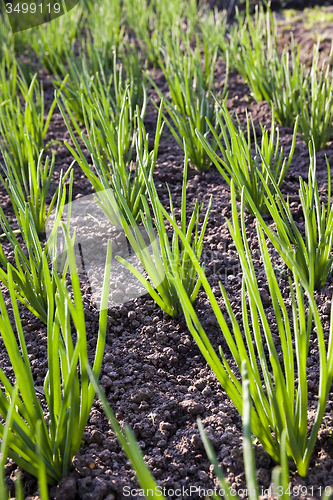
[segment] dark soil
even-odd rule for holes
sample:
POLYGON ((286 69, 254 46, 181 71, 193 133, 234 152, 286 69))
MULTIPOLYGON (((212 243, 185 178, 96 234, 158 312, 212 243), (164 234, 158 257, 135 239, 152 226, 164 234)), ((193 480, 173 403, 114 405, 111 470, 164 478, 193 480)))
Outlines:
MULTIPOLYGON (((196 421, 200 417, 211 439, 219 461, 231 486, 242 496, 241 489, 246 487, 242 451, 242 423, 239 415, 209 368, 187 328, 183 318, 171 319, 147 295, 108 310, 107 344, 101 374, 101 384, 121 426, 126 423, 133 428, 148 464, 161 487, 168 489, 186 489, 178 498, 200 498, 194 488, 210 489, 216 486, 213 472, 202 445, 196 421)), ((50 499, 68 500, 140 498, 139 493, 128 495, 125 487, 138 488, 134 474, 105 417, 100 403, 95 401, 83 439, 84 445, 73 461, 73 469, 57 486, 50 488, 50 499)), ((219 280, 224 284, 237 318, 241 318, 240 290, 241 274, 237 254, 224 218, 230 218, 230 190, 220 174, 213 167, 209 172, 201 173, 190 169, 188 184, 188 207, 197 198, 206 205, 213 194, 213 204, 205 239, 204 254, 208 279, 225 313, 218 286, 219 280)), ((320 498, 325 487, 333 484, 333 394, 331 392, 326 412, 311 461, 308 477, 302 480, 291 464, 291 485, 296 488, 293 497, 320 498)), ((162 136, 154 178, 161 199, 167 206, 168 196, 166 187, 168 183, 175 205, 179 208, 184 155, 170 134, 162 136)), ((46 327, 22 306, 21 316, 36 385, 41 388, 47 370, 46 327)), ((252 113, 257 129, 259 122, 269 127, 272 115, 267 104, 254 102, 247 87, 238 74, 230 73, 228 108, 237 112, 244 121, 246 108, 252 113)), ((300 211, 298 191, 300 174, 306 180, 308 168, 308 149, 298 136, 294 158, 284 183, 283 192, 290 197, 296 218, 300 211)), ((228 349, 205 294, 202 290, 194 306, 214 349, 221 345, 229 359, 228 349)), ((93 353, 96 343, 99 313, 94 304, 90 285, 86 276, 81 274, 89 350, 93 353)), ((315 339, 311 337, 308 362, 309 394, 309 425, 317 404, 319 356, 315 339)), ((255 445, 257 474, 263 498, 267 498, 274 462, 260 445, 255 445)), ((331 141, 318 155, 317 168, 318 184, 324 200, 327 195, 327 175, 325 154, 333 166, 333 145, 331 141)), ((329 332, 329 314, 333 283, 332 276, 316 297, 325 331, 329 332)), ((247 228, 255 265, 259 272, 262 268, 253 217, 246 215, 247 228)), ((56 111, 53 117, 48 139, 70 140, 60 112, 56 111)), ((73 199, 93 193, 90 185, 76 164, 73 199)), ((55 186, 61 169, 66 169, 73 160, 65 146, 57 149, 55 186)), ((302 41, 302 56, 309 60, 312 55, 308 34, 299 24, 294 31, 296 41, 302 41)), ((23 473, 26 498, 38 498, 37 482, 31 475, 23 473)), ((265 276, 259 276, 268 319, 274 317, 265 276)), ((154 133, 156 120, 155 107, 150 102, 144 123, 151 137, 154 133)), ((53 100, 53 86, 43 70, 39 76, 43 81, 47 104, 53 100)), ((287 304, 291 305, 287 274, 279 275, 279 285, 287 304)), ((0 360, 2 368, 8 376, 14 374, 0 339, 0 360)), ((287 155, 291 144, 292 130, 280 126, 280 136, 287 155)), ((8 486, 14 496, 14 476, 16 465, 9 459, 6 469, 8 486)), ((8 216, 14 215, 7 196, 0 186, 2 206, 8 216)), ((217 66, 216 82, 223 81, 225 66, 220 59, 217 66)), ((155 71, 155 81, 161 89, 165 83, 161 72, 155 71)), ((287 42, 289 34, 280 29, 282 46, 287 42)), ((274 265, 282 264, 279 258, 272 256, 274 265)), ((157 101, 156 91, 150 91, 150 96, 157 101)), ((1 286, 4 297, 9 298, 7 290, 1 286)), ((4 243, 4 250, 14 255, 4 243)))

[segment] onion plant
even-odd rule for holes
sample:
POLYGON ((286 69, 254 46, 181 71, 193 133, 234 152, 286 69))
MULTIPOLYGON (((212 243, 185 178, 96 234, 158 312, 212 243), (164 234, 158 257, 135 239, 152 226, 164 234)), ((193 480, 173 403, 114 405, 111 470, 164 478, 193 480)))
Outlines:
MULTIPOLYGON (((6 417, 6 422, 2 430, 2 441, 0 451, 1 458, 0 461, 0 500, 8 500, 10 497, 6 485, 4 471, 5 473, 5 465, 8 455, 8 448, 11 436, 11 429, 13 422, 13 418, 17 407, 18 391, 17 381, 10 396, 10 402, 6 417)), ((38 477, 39 495, 41 500, 49 500, 46 472, 40 445, 41 441, 41 421, 39 421, 36 426, 36 454, 39 462, 38 477)), ((24 500, 24 496, 23 485, 20 471, 18 469, 15 474, 15 496, 16 500, 24 500)))
POLYGON ((221 103, 220 108, 221 112, 217 114, 217 123, 222 132, 219 137, 213 124, 206 120, 213 135, 216 144, 213 148, 204 136, 196 129, 196 134, 207 154, 228 184, 233 181, 238 198, 245 185, 245 207, 249 213, 254 213, 252 206, 247 198, 248 194, 259 213, 267 212, 265 201, 265 188, 259 174, 261 172, 266 182, 272 186, 271 176, 279 188, 281 186, 292 160, 295 148, 298 123, 296 118, 291 149, 288 158, 283 156, 283 148, 279 148, 279 130, 275 125, 275 116, 273 111, 270 134, 261 124, 262 135, 260 147, 252 120, 253 143, 251 137, 251 125, 247 115, 247 135, 243 132, 237 115, 238 129, 233 122, 225 103, 221 103), (253 157, 253 147, 256 152, 253 157), (220 156, 216 152, 218 147, 220 156))
MULTIPOLYGON (((17 32, 13 32, 9 19, 9 17, 5 12, 6 7, 5 4, 1 4, 0 9, 0 61, 8 49, 12 57, 19 57, 22 62, 21 56, 27 55, 27 45, 29 45, 29 36, 26 31, 17 32)), ((30 62, 25 63, 27 68, 30 66, 30 62)))
MULTIPOLYGON (((193 83, 194 88, 203 89, 208 92, 214 91, 214 76, 217 57, 217 46, 212 46, 206 41, 201 45, 199 35, 196 36, 195 48, 192 48, 193 44, 189 38, 181 38, 176 34, 165 41, 165 46, 160 49, 160 66, 168 83, 172 101, 174 105, 179 105, 179 98, 177 95, 177 85, 172 81, 175 74, 179 79, 182 72, 186 74, 193 83)), ((225 97, 227 89, 227 79, 223 88, 222 99, 225 97)), ((228 70, 226 75, 228 78, 228 70)))
POLYGON ((74 48, 72 41, 80 36, 83 25, 85 21, 84 6, 78 5, 69 12, 49 22, 37 27, 33 30, 29 39, 30 43, 38 58, 46 69, 51 73, 57 65, 57 59, 64 57, 68 48, 72 48, 74 54, 74 48))
MULTIPOLYGON (((172 0, 169 2, 164 2, 161 0, 157 0, 158 10, 161 14, 164 20, 164 33, 168 33, 166 28, 171 27, 171 34, 175 35, 179 38, 179 33, 183 39, 190 40, 192 39, 198 25, 205 9, 210 8, 203 3, 199 3, 195 0, 189 0, 185 2, 182 0, 172 0)), ((164 40, 168 40, 166 36, 164 40)))
POLYGON ((271 93, 271 87, 274 82, 272 73, 271 64, 277 57, 277 39, 276 28, 274 18, 268 5, 265 13, 263 6, 256 5, 255 15, 251 17, 249 6, 249 1, 247 0, 246 5, 246 13, 245 17, 237 11, 236 16, 237 22, 230 27, 228 35, 226 39, 221 41, 221 48, 225 55, 229 55, 229 59, 231 67, 241 74, 246 82, 249 86, 253 96, 258 103, 266 98, 267 93, 271 93))
POLYGON ((303 278, 299 278, 297 265, 293 269, 293 283, 290 279, 290 290, 292 306, 292 321, 290 318, 284 299, 281 294, 269 255, 262 228, 257 223, 257 230, 261 256, 267 279, 275 320, 272 322, 272 310, 268 321, 261 298, 257 279, 246 236, 244 216, 244 187, 241 199, 241 223, 238 218, 234 182, 231 186, 232 208, 232 223, 227 219, 228 226, 238 254, 243 273, 241 294, 242 318, 242 326, 238 322, 224 287, 220 282, 220 287, 227 315, 231 323, 230 329, 205 276, 200 264, 185 235, 161 205, 161 209, 184 245, 201 280, 235 364, 229 362, 220 346, 219 352, 220 358, 215 352, 186 293, 176 266, 172 266, 172 274, 188 327, 205 358, 238 411, 243 415, 243 391, 239 380, 243 360, 247 365, 253 409, 251 409, 252 429, 254 434, 275 461, 280 462, 280 445, 285 431, 288 457, 295 462, 301 477, 306 477, 311 456, 324 415, 333 377, 333 314, 332 310, 327 351, 325 345, 324 332, 312 290, 303 278), (310 336, 313 332, 316 338, 319 350, 319 381, 318 404, 310 431, 308 433, 308 395, 307 364, 310 336), (272 332, 270 324, 277 325, 278 335, 272 332), (304 288, 310 311, 307 316, 304 288), (313 321, 315 327, 312 331, 313 321))
POLYGON ((53 71, 56 79, 52 82, 62 93, 66 100, 68 106, 71 110, 77 121, 82 124, 84 123, 84 113, 82 107, 82 97, 87 105, 92 106, 98 101, 108 113, 109 109, 113 111, 115 107, 112 101, 112 87, 114 84, 117 89, 117 81, 114 81, 114 75, 105 73, 101 64, 99 54, 95 51, 95 58, 89 60, 86 53, 83 49, 78 57, 73 57, 68 51, 67 55, 66 66, 59 60, 58 65, 59 71, 53 71))
POLYGON ((16 59, 10 52, 8 48, 5 45, 2 50, 2 55, 0 59, 0 105, 7 100, 14 99, 16 95, 18 72, 17 63, 16 59))
POLYGON ((114 51, 118 52, 123 43, 124 28, 117 27, 116 12, 116 4, 113 9, 106 12, 107 6, 107 2, 99 3, 98 9, 92 2, 87 1, 88 15, 82 17, 82 11, 76 11, 77 18, 73 17, 71 27, 64 37, 67 41, 60 44, 46 33, 42 32, 41 37, 35 35, 33 38, 33 46, 36 52, 42 59, 43 63, 51 74, 58 75, 61 73, 65 76, 66 72, 63 68, 72 60, 76 60, 78 64, 81 57, 87 58, 94 74, 101 68, 106 73, 111 72, 114 59, 113 55, 114 51), (84 25, 85 31, 85 36, 81 41, 79 59, 76 54, 76 48, 78 43, 78 39, 84 25), (42 48, 38 47, 41 43, 42 48), (44 56, 43 49, 46 51, 44 56))
MULTIPOLYGON (((44 392, 48 413, 48 420, 44 416, 43 408, 36 392, 34 380, 17 304, 14 278, 10 266, 8 268, 8 283, 15 320, 16 333, 11 325, 2 293, 0 293, 0 332, 12 364, 17 383, 16 390, 0 367, 0 376, 3 387, 0 392, 0 413, 3 418, 9 415, 10 422, 8 426, 0 425, 0 437, 6 439, 7 454, 22 468, 40 479, 44 471, 48 484, 55 484, 66 475, 74 455, 78 452, 96 391, 90 382, 86 366, 88 358, 85 319, 79 281, 73 248, 69 237, 66 232, 73 298, 65 285, 54 272, 53 277, 57 285, 57 293, 54 297, 52 284, 45 253, 42 257, 42 264, 46 278, 45 285, 48 304, 47 323, 47 350, 48 370, 44 383, 44 392), (74 326, 77 342, 73 341, 71 322, 74 326), (15 406, 11 400, 12 393, 15 406)), ((93 373, 98 377, 100 372, 104 350, 107 325, 107 307, 100 312, 97 345, 94 358, 93 373)), ((102 301, 107 304, 110 280, 111 248, 109 243, 106 263, 102 301)), ((45 481, 43 487, 44 499, 47 491, 45 481)))
POLYGON ((290 47, 285 47, 280 58, 278 54, 275 22, 270 7, 265 14, 262 7, 257 9, 253 20, 249 13, 249 5, 247 1, 247 13, 244 21, 239 15, 237 20, 240 24, 231 29, 229 35, 229 42, 222 43, 223 50, 228 54, 234 68, 242 75, 249 86, 256 101, 266 100, 275 112, 277 121, 284 126, 293 126, 297 116, 300 115, 300 131, 305 142, 314 139, 316 150, 323 149, 332 136, 333 106, 333 80, 330 75, 333 53, 333 44, 328 64, 319 69, 318 64, 320 41, 314 48, 311 70, 300 62, 300 44, 296 47, 292 38, 290 47))
POLYGON ((246 22, 246 18, 244 15, 240 15, 238 7, 236 6, 235 18, 235 22, 227 26, 227 31, 224 37, 221 36, 219 46, 222 57, 225 58, 228 53, 230 67, 244 76, 239 68, 240 60, 241 41, 243 36, 243 32, 247 29, 246 22))
POLYGON ((126 199, 126 203, 135 220, 139 218, 142 205, 141 195, 145 195, 147 191, 143 173, 139 170, 138 163, 142 164, 144 173, 148 176, 154 171, 162 129, 162 102, 159 112, 155 137, 154 149, 149 152, 148 137, 143 122, 142 114, 137 107, 133 122, 131 115, 132 111, 129 94, 125 94, 117 125, 109 119, 100 105, 96 104, 91 111, 88 105, 83 107, 88 138, 82 133, 69 107, 65 104, 66 109, 76 129, 90 154, 96 174, 92 169, 81 149, 61 104, 59 106, 74 144, 76 150, 66 143, 68 148, 97 192, 112 188, 118 203, 120 195, 126 199), (133 149, 136 140, 136 164, 134 168, 131 161, 133 149))
POLYGON ((13 47, 13 39, 12 35, 10 38, 10 30, 8 18, 2 13, 0 13, 0 22, 1 20, 0 27, 0 61, 2 60, 5 49, 9 46, 10 49, 14 48, 13 47))
POLYGON ((20 95, 20 81, 24 83, 27 90, 32 80, 31 70, 32 70, 31 66, 29 62, 25 62, 29 57, 25 56, 22 62, 23 57, 19 58, 18 54, 9 49, 9 44, 5 44, 2 50, 2 54, 0 57, 0 106, 6 106, 7 102, 12 101, 16 101, 18 95, 20 95))
MULTIPOLYGON (((142 107, 146 99, 147 85, 147 80, 144 71, 143 72, 144 66, 143 59, 136 49, 134 43, 129 43, 126 39, 124 42, 124 49, 121 54, 119 70, 119 74, 124 76, 122 77, 123 85, 129 86, 131 103, 133 110, 137 106, 142 107)), ((115 94, 116 98, 117 94, 115 94)))
MULTIPOLYGON (((278 122, 285 126, 293 126, 296 116, 300 115, 300 131, 303 138, 306 142, 313 139, 315 143, 316 150, 323 148, 332 135, 332 123, 333 81, 330 75, 333 52, 333 44, 328 63, 319 69, 318 64, 320 45, 319 41, 314 47, 312 63, 310 71, 300 63, 300 45, 296 48, 292 39, 290 48, 286 47, 280 59, 276 56, 273 62, 268 63, 272 73, 272 84, 269 91, 263 91, 263 96, 275 111, 278 122)), ((267 77, 264 73, 262 76, 264 83, 267 77)))
POLYGON ((58 199, 59 192, 61 191, 63 183, 66 179, 74 163, 74 161, 65 174, 61 174, 58 186, 53 195, 48 207, 46 207, 50 187, 54 170, 55 154, 53 151, 51 162, 49 155, 43 160, 43 150, 41 151, 37 163, 34 157, 31 140, 26 136, 24 144, 28 157, 28 176, 22 169, 22 180, 13 161, 7 152, 3 152, 5 163, 1 165, 4 172, 4 178, 0 173, 0 180, 6 189, 11 199, 12 205, 17 219, 19 219, 21 214, 25 213, 25 206, 27 205, 35 227, 38 236, 45 231, 46 220, 50 215, 58 199))
MULTIPOLYGON (((300 63, 300 45, 296 48, 292 39, 291 47, 284 50, 280 61, 278 57, 270 64, 272 72, 272 84, 269 92, 263 92, 263 96, 275 111, 278 122, 285 126, 293 126, 296 116, 300 115, 300 133, 305 141, 313 140, 317 151, 325 146, 332 136, 333 128, 332 124, 333 118, 332 104, 333 100, 333 80, 330 74, 332 67, 333 43, 328 63, 321 68, 318 68, 318 63, 320 46, 319 42, 314 46, 312 64, 310 71, 300 63)), ((267 77, 263 74, 263 82, 267 77)))
MULTIPOLYGON (((176 141, 183 149, 184 139, 188 150, 190 160, 194 167, 202 172, 210 166, 210 161, 206 154, 204 149, 194 133, 197 128, 204 136, 210 132, 205 119, 207 117, 211 122, 215 123, 215 117, 216 113, 214 103, 210 103, 210 91, 206 91, 200 82, 196 83, 192 82, 189 73, 189 68, 185 62, 184 72, 177 71, 170 76, 171 85, 170 87, 173 103, 164 98, 166 109, 171 119, 171 122, 165 114, 163 117, 176 141)), ((159 90, 158 93, 162 99, 162 94, 159 90)))
MULTIPOLYGON (((49 267, 44 266, 43 261, 53 257, 56 262, 56 245, 55 238, 66 200, 66 189, 62 182, 62 187, 58 190, 54 227, 44 247, 40 241, 28 202, 17 204, 16 209, 18 230, 14 232, 0 206, 0 223, 4 233, 14 252, 14 263, 5 255, 2 245, 0 244, 0 280, 8 289, 11 281, 16 298, 43 322, 47 323, 47 316, 49 297, 48 283, 52 280, 53 293, 56 293, 57 280, 51 278, 49 267), (17 233, 19 233, 22 239, 18 240, 17 233)), ((62 262, 63 266, 60 272, 60 281, 64 282, 67 272, 68 262, 62 262)), ((72 170, 69 188, 69 203, 72 196, 73 172, 72 170)))
POLYGON ((102 0, 97 4, 90 0, 87 3, 89 15, 88 14, 86 26, 88 34, 86 48, 90 59, 91 54, 98 53, 104 70, 111 69, 113 64, 113 52, 116 51, 118 53, 124 41, 126 13, 120 0, 113 0, 111 6, 109 0, 102 0))
POLYGON ((161 63, 160 50, 167 42, 171 38, 175 38, 180 41, 182 38, 191 39, 195 27, 199 18, 199 12, 196 1, 183 2, 183 0, 173 0, 166 2, 159 0, 149 1, 145 0, 138 3, 133 0, 125 0, 124 5, 126 12, 126 20, 128 25, 134 32, 143 51, 152 65, 157 66, 161 63))
MULTIPOLYGON (((169 86, 171 101, 164 99, 166 109, 171 119, 171 122, 166 115, 163 116, 172 134, 182 149, 186 146, 191 165, 199 171, 207 170, 211 164, 211 159, 195 132, 197 129, 205 139, 210 131, 206 119, 215 126, 216 122, 216 112, 215 105, 210 101, 214 78, 214 72, 217 50, 207 58, 204 71, 202 67, 199 47, 197 52, 190 57, 184 56, 176 58, 176 62, 172 62, 171 53, 166 60, 166 64, 160 63, 169 86)), ((217 143, 214 137, 211 147, 214 151, 217 147, 217 143)), ((162 100, 163 94, 151 80, 162 100)), ((226 94, 227 83, 220 97, 224 98, 226 94)), ((228 64, 227 66, 227 80, 228 78, 228 64)))
POLYGON ((159 49, 162 44, 163 30, 160 25, 160 20, 154 11, 154 2, 152 2, 145 0, 138 3, 134 0, 126 0, 124 3, 126 10, 126 19, 128 24, 135 34, 141 47, 145 53, 148 59, 153 65, 157 65, 159 58, 159 49))
POLYGON ((213 50, 222 46, 224 39, 227 27, 227 14, 225 10, 220 10, 215 6, 213 11, 211 8, 205 8, 200 16, 199 21, 199 25, 200 35, 203 41, 204 45, 210 46, 213 50))
POLYGON ((45 119, 44 95, 42 86, 37 79, 37 74, 35 74, 29 87, 24 78, 19 76, 18 83, 24 104, 22 105, 20 101, 20 96, 16 95, 15 99, 8 99, 1 104, 0 109, 0 135, 1 133, 4 148, 8 153, 15 165, 17 174, 22 183, 24 178, 28 180, 29 170, 29 158, 26 146, 26 135, 32 145, 33 158, 37 161, 42 149, 47 150, 50 145, 57 141, 51 141, 45 145, 45 139, 56 103, 55 98, 45 119))
POLYGON ((333 49, 333 42, 328 63, 318 70, 318 63, 320 44, 318 43, 314 48, 312 65, 310 73, 307 78, 305 83, 301 88, 299 103, 300 125, 300 129, 303 139, 308 143, 309 139, 313 141, 316 152, 325 147, 328 141, 332 138, 333 128, 333 79, 330 73, 332 69, 333 49))
MULTIPOLYGON (((157 192, 153 182, 152 173, 147 176, 141 157, 139 161, 141 174, 144 178, 152 207, 154 219, 152 219, 147 200, 142 196, 143 211, 141 211, 141 219, 148 237, 153 253, 153 258, 149 252, 146 243, 133 216, 127 205, 126 201, 121 192, 116 192, 120 205, 120 222, 128 239, 130 245, 147 274, 148 279, 143 276, 133 265, 118 255, 117 260, 130 270, 160 307, 164 311, 172 317, 177 316, 181 311, 181 306, 171 276, 172 268, 176 268, 190 302, 194 302, 201 286, 201 280, 197 278, 197 272, 194 268, 187 250, 174 231, 171 244, 169 240, 167 230, 163 217, 157 192), (121 212, 126 213, 129 224, 121 212), (156 236, 154 228, 158 231, 156 236)), ((200 259, 203 247, 203 240, 206 229, 212 202, 211 197, 199 235, 199 204, 197 199, 187 227, 186 188, 188 159, 185 147, 185 159, 180 220, 182 229, 186 236, 186 240, 191 247, 195 255, 200 259)), ((171 220, 176 221, 176 215, 173 205, 170 192, 169 191, 171 220)))
POLYGON ((128 94, 133 111, 138 106, 144 110, 146 101, 146 86, 140 62, 137 56, 128 54, 122 56, 125 63, 125 69, 122 63, 118 64, 116 52, 113 52, 113 70, 104 70, 102 60, 98 52, 94 49, 93 55, 86 53, 86 47, 82 46, 79 58, 67 53, 66 66, 59 61, 58 65, 61 70, 55 73, 56 78, 53 82, 66 98, 67 103, 78 122, 84 124, 84 112, 82 104, 82 96, 86 107, 93 111, 96 104, 100 104, 107 118, 114 121, 122 109, 124 96, 128 94))
POLYGON ((250 15, 249 0, 246 1, 246 15, 244 19, 238 12, 237 22, 230 30, 227 43, 222 44, 222 50, 228 55, 232 65, 243 77, 249 87, 254 98, 258 102, 266 100, 275 111, 277 121, 284 126, 292 126, 298 113, 298 103, 302 85, 305 85, 305 67, 300 64, 300 46, 296 49, 292 39, 291 48, 285 48, 280 59, 277 48, 277 35, 275 21, 269 5, 265 13, 262 5, 256 7, 254 18, 250 15))
MULTIPOLYGON (((276 55, 274 61, 270 63, 271 73, 272 71, 271 84, 269 91, 263 93, 264 97, 270 105, 275 111, 278 122, 284 126, 293 126, 296 117, 300 111, 300 97, 302 92, 308 84, 307 79, 307 71, 304 65, 300 64, 300 45, 296 48, 292 38, 291 46, 284 48, 281 59, 276 55)), ((305 106, 308 104, 304 101, 301 105, 305 106)), ((263 81, 267 77, 263 74, 263 81)))
POLYGON ((266 182, 262 179, 266 192, 266 205, 276 225, 276 231, 274 231, 265 223, 260 214, 256 213, 258 220, 269 238, 287 265, 291 270, 297 264, 299 273, 312 291, 319 290, 325 285, 328 275, 332 272, 333 266, 332 250, 333 246, 333 206, 331 202, 331 186, 330 167, 326 157, 328 176, 328 199, 327 206, 320 202, 316 173, 316 156, 313 143, 309 142, 309 150, 310 160, 308 184, 300 177, 300 186, 299 193, 305 226, 305 235, 303 236, 294 220, 289 204, 284 198, 279 188, 272 177, 270 179, 278 196, 276 200, 266 182))

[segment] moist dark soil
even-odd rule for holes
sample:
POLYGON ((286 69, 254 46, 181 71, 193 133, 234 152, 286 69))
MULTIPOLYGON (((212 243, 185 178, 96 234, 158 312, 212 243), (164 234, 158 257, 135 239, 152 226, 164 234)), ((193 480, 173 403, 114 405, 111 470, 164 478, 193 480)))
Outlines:
MULTIPOLYGON (((179 498, 204 498, 203 490, 215 488, 217 484, 198 432, 197 417, 201 418, 214 447, 220 464, 230 484, 243 498, 247 498, 242 452, 242 420, 203 358, 182 317, 171 319, 146 295, 109 310, 107 340, 100 380, 103 388, 120 424, 129 424, 135 432, 146 461, 160 486, 169 490, 183 490, 179 498)), ((99 401, 95 400, 83 438, 82 447, 73 461, 73 467, 58 485, 50 488, 50 498, 54 500, 120 500, 126 498, 140 498, 140 492, 130 491, 138 488, 134 474, 111 429, 99 401)), ((236 317, 241 320, 241 272, 237 254, 225 218, 231 216, 229 187, 214 167, 202 174, 190 168, 188 183, 188 207, 193 206, 195 198, 206 207, 212 194, 213 202, 204 244, 207 278, 227 318, 218 284, 220 280, 225 286, 236 317)), ((333 393, 330 394, 325 415, 311 461, 307 478, 302 480, 291 463, 290 477, 293 497, 320 498, 326 486, 333 485, 333 393)), ((175 205, 179 209, 183 170, 184 155, 166 128, 161 140, 154 178, 161 201, 168 207, 167 182, 175 205)), ((36 387, 41 391, 47 369, 47 338, 45 325, 24 308, 20 307, 23 326, 36 387)), ((230 72, 228 108, 236 112, 244 123, 247 108, 252 114, 256 128, 260 134, 259 123, 270 127, 271 111, 266 103, 256 103, 239 75, 230 72)), ((283 186, 283 193, 290 198, 295 217, 303 227, 298 191, 300 175, 307 180, 309 161, 307 146, 298 135, 294 157, 283 186)), ((205 293, 201 290, 195 303, 195 309, 214 348, 222 347, 228 361, 234 366, 231 356, 205 293)), ((268 318, 274 326, 274 314, 260 257, 254 219, 246 214, 246 228, 268 318)), ((92 299, 92 292, 88 277, 82 272, 81 277, 89 350, 91 357, 96 346, 99 313, 92 299)), ((309 429, 312 423, 318 399, 319 359, 317 344, 314 333, 310 341, 308 368, 309 390, 309 429)), ((255 444, 256 467, 262 498, 268 498, 274 462, 260 444, 255 444)), ((333 145, 331 141, 318 155, 317 176, 322 200, 327 199, 327 174, 325 155, 333 166, 333 145)), ((325 286, 316 296, 326 336, 329 331, 329 315, 333 284, 333 278, 329 277, 325 286)), ((60 112, 55 110, 47 139, 71 142, 60 112)), ((312 55, 311 34, 299 23, 294 26, 295 41, 302 42, 302 58, 309 61, 312 55)), ((75 164, 73 199, 93 193, 90 183, 75 164)), ((282 270, 277 275, 280 288, 289 310, 291 302, 288 284, 288 272, 283 271, 282 261, 272 252, 272 262, 282 270)), ((56 169, 53 185, 55 189, 61 168, 66 169, 73 160, 64 145, 56 150, 56 169)), ((23 473, 26 498, 39 499, 36 479, 27 473, 23 473)), ((146 130, 153 138, 157 116, 155 108, 150 101, 145 118, 146 130)), ((48 107, 53 99, 53 86, 44 69, 40 74, 48 107)), ((0 363, 8 377, 13 377, 13 371, 3 344, 0 338, 0 363)), ((17 467, 10 459, 6 466, 6 477, 10 492, 14 497, 14 474, 17 467)), ((292 139, 292 129, 280 127, 281 142, 287 155, 292 139)), ((0 187, 2 207, 9 218, 13 216, 12 207, 4 189, 0 187)), ((219 59, 216 72, 216 86, 224 82, 226 64, 219 59)), ((162 72, 156 70, 154 77, 156 84, 165 92, 167 88, 162 72)), ((279 30, 281 47, 288 42, 289 31, 283 29, 283 20, 279 30)), ((8 291, 1 286, 11 319, 13 319, 8 291)), ((4 243, 4 252, 13 257, 13 251, 4 243)), ((150 98, 158 102, 157 93, 150 89, 150 98)), ((330 53, 327 42, 323 53, 330 53)))

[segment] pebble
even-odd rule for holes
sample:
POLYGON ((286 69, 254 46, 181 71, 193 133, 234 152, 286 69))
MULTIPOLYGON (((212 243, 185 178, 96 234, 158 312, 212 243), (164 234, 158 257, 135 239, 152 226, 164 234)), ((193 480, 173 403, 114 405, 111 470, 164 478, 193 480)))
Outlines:
POLYGON ((208 479, 208 475, 205 471, 199 470, 198 472, 198 476, 201 481, 205 483, 207 482, 209 478, 208 479))
POLYGON ((171 423, 163 421, 159 423, 159 429, 162 431, 170 431, 172 428, 173 427, 171 423))
POLYGON ((200 450, 203 446, 202 440, 201 439, 199 435, 200 434, 193 434, 190 441, 194 449, 200 450))
POLYGON ((323 314, 327 314, 326 315, 330 314, 331 309, 331 305, 330 302, 326 302, 322 308, 322 310, 323 314))
POLYGON ((131 395, 131 400, 136 403, 141 403, 141 402, 151 398, 151 393, 149 390, 143 389, 144 390, 140 390, 132 394, 131 395))
POLYGON ((205 323, 206 323, 207 326, 216 326, 217 324, 217 320, 215 315, 210 315, 212 316, 208 316, 205 323))
POLYGON ((101 380, 101 384, 104 388, 108 388, 112 386, 112 381, 108 376, 104 375, 103 376, 101 380))
POLYGON ((104 357, 105 361, 109 363, 113 363, 115 360, 115 358, 113 354, 111 353, 106 353, 104 357))
POLYGON ((210 394, 211 396, 212 390, 210 386, 206 386, 203 390, 202 393, 205 397, 209 396, 210 394))
POLYGON ((25 331, 29 332, 33 331, 37 329, 37 324, 35 323, 29 323, 29 324, 25 326, 25 331))
POLYGON ((152 323, 152 319, 151 317, 147 315, 147 317, 146 315, 143 319, 143 323, 146 325, 150 325, 152 323))
POLYGON ((145 326, 143 330, 143 331, 149 335, 153 335, 155 331, 155 328, 151 325, 147 326, 145 326))
POLYGON ((187 400, 180 402, 180 404, 183 408, 185 410, 192 415, 196 415, 200 414, 204 412, 204 407, 202 404, 195 401, 191 399, 187 400))
POLYGON ((194 386, 199 390, 201 390, 205 388, 206 387, 206 383, 205 380, 201 379, 198 380, 194 382, 194 386))
POLYGON ((260 295, 264 308, 269 307, 271 303, 271 300, 269 295, 267 291, 265 290, 258 290, 260 291, 260 295))
POLYGON ((105 438, 101 432, 97 430, 93 430, 92 433, 92 443, 101 444, 103 443, 105 438))

